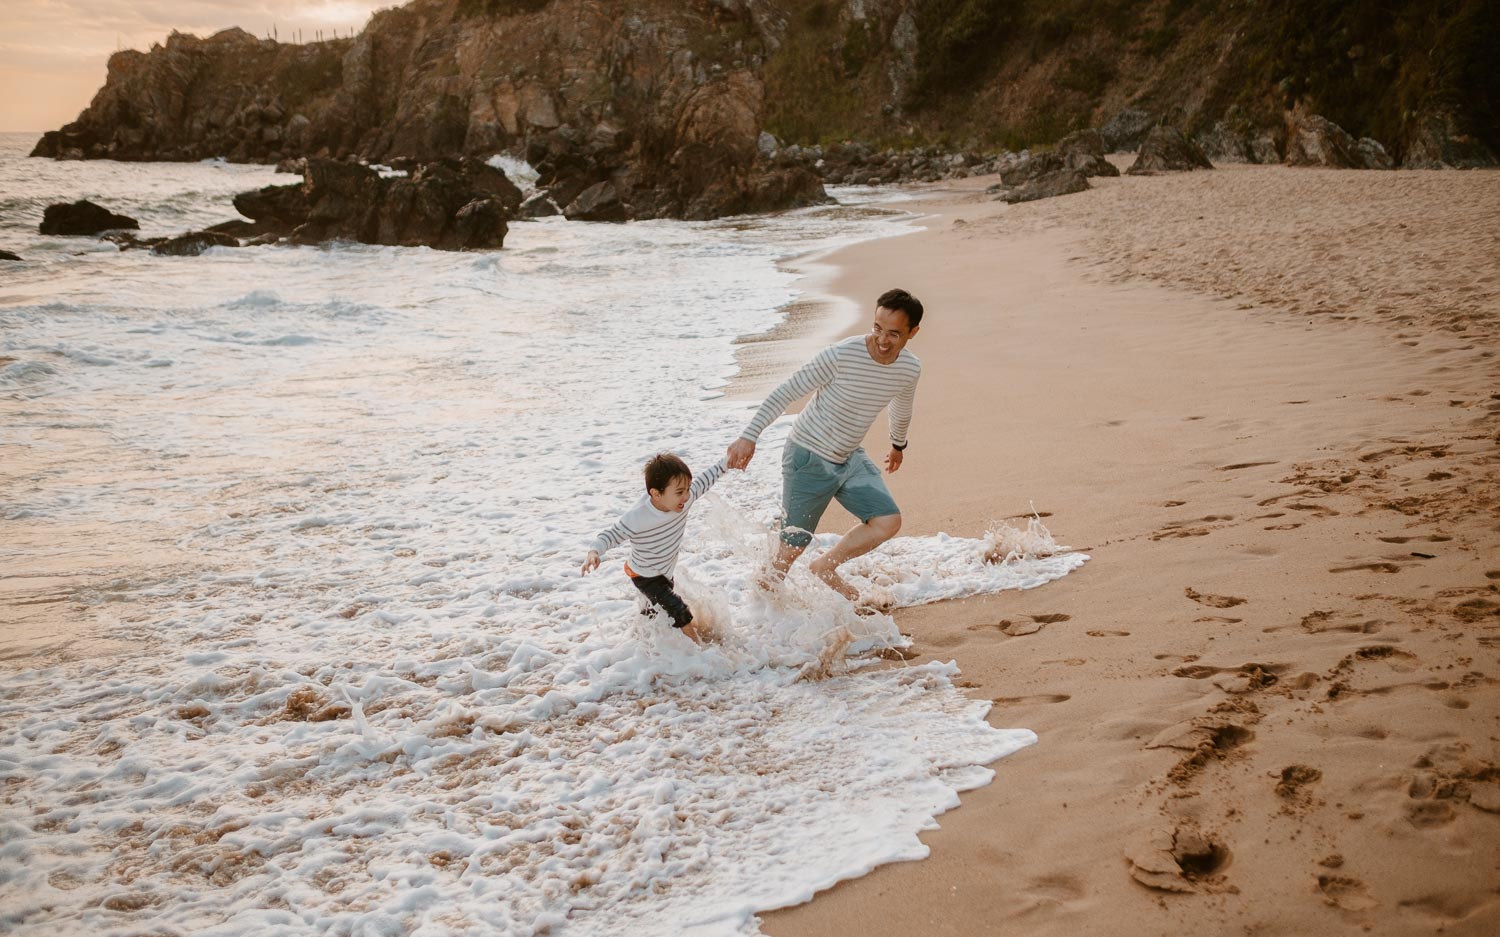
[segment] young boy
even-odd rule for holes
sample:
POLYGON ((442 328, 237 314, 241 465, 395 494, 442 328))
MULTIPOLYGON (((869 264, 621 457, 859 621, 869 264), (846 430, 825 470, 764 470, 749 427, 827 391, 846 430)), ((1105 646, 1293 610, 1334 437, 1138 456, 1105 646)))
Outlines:
POLYGON ((631 542, 631 551, 624 569, 634 585, 652 604, 665 610, 673 626, 698 643, 706 635, 693 624, 692 612, 674 590, 673 574, 685 530, 688 508, 714 484, 726 468, 726 460, 722 459, 695 477, 682 459, 670 453, 660 453, 647 463, 644 472, 647 494, 617 522, 598 535, 581 567, 584 575, 599 567, 601 555, 627 539, 631 542))

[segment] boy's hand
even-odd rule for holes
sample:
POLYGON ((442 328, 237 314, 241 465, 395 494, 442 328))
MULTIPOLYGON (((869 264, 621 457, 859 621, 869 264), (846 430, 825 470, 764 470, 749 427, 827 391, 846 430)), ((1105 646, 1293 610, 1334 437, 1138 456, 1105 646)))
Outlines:
POLYGON ((727 468, 743 470, 747 468, 756 451, 756 443, 741 437, 729 446, 727 452, 727 468))
POLYGON ((887 457, 885 462, 887 473, 896 473, 902 464, 903 458, 903 452, 892 448, 887 457))
POLYGON ((600 557, 597 551, 590 550, 581 568, 581 573, 585 576, 600 565, 600 557))

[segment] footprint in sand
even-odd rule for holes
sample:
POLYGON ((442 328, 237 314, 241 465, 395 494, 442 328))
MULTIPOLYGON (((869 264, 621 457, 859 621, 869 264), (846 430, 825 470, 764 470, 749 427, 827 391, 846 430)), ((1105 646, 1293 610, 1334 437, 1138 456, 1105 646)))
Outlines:
POLYGON ((1233 471, 1256 467, 1279 464, 1275 461, 1256 461, 1252 462, 1237 463, 1218 467, 1216 471, 1233 471))
POLYGON ((1050 613, 1048 614, 1036 615, 1030 616, 1032 620, 1040 624, 1049 624, 1068 621, 1071 620, 1071 616, 1067 614, 1057 613, 1050 613))
POLYGON ((1184 593, 1186 597, 1197 603, 1217 608, 1230 608, 1247 602, 1246 598, 1200 593, 1190 587, 1185 587, 1184 593))
POLYGON ((1442 543, 1451 541, 1453 538, 1450 536, 1436 534, 1424 536, 1400 536, 1382 537, 1378 538, 1381 542, 1396 544, 1404 544, 1415 541, 1420 542, 1442 543))
POLYGON ((1065 702, 1071 699, 1070 694, 1039 694, 1035 695, 993 698, 992 702, 996 704, 1055 704, 1065 702))
POLYGON ((1125 637, 1130 636, 1130 632, 1115 630, 1090 630, 1085 633, 1093 637, 1125 637))
POLYGON ((1372 562, 1363 564, 1340 567, 1332 567, 1327 570, 1331 573, 1339 573, 1355 571, 1367 571, 1391 574, 1400 572, 1402 567, 1396 563, 1388 562, 1372 562))
POLYGON ((1363 882, 1354 878, 1330 875, 1317 875, 1318 887, 1328 904, 1346 911, 1358 912, 1368 910, 1378 906, 1379 902, 1368 894, 1367 888, 1363 882))
POLYGON ((1369 634, 1378 633, 1389 623, 1378 619, 1353 620, 1359 616, 1353 616, 1348 613, 1330 610, 1315 610, 1302 617, 1299 624, 1304 631, 1315 634, 1336 631, 1342 631, 1369 634))

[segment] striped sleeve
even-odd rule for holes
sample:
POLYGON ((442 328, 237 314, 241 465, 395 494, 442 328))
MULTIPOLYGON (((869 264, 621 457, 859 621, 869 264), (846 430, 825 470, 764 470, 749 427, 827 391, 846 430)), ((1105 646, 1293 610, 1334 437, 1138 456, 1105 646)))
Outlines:
POLYGON ((610 549, 630 538, 630 532, 623 518, 599 534, 591 545, 590 549, 602 556, 610 549))
POLYGON ((693 480, 690 487, 690 497, 695 500, 707 492, 721 476, 728 466, 726 458, 721 458, 718 462, 698 474, 693 480))
POLYGON ((920 374, 920 365, 908 385, 892 399, 889 411, 889 421, 890 439, 894 445, 903 446, 907 444, 910 421, 913 413, 915 393, 920 374))
POLYGON ((839 346, 834 345, 826 348, 781 385, 766 398, 740 437, 755 443, 763 431, 793 403, 833 381, 837 373, 836 360, 839 346))

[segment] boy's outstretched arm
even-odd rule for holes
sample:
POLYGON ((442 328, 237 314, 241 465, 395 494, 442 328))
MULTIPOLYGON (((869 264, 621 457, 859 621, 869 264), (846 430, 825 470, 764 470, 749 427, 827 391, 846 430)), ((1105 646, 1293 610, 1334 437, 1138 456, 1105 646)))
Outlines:
POLYGON ((720 460, 694 477, 690 486, 690 497, 696 499, 708 491, 722 475, 728 464, 728 457, 719 459, 720 460))
POLYGON ((595 538, 581 567, 581 574, 586 575, 599 566, 601 556, 613 547, 618 545, 630 537, 630 530, 626 527, 623 518, 603 531, 595 538))
POLYGON ((831 382, 836 375, 837 346, 829 346, 821 352, 768 395, 746 428, 727 450, 727 464, 729 468, 745 469, 753 457, 760 434, 794 402, 831 382))

